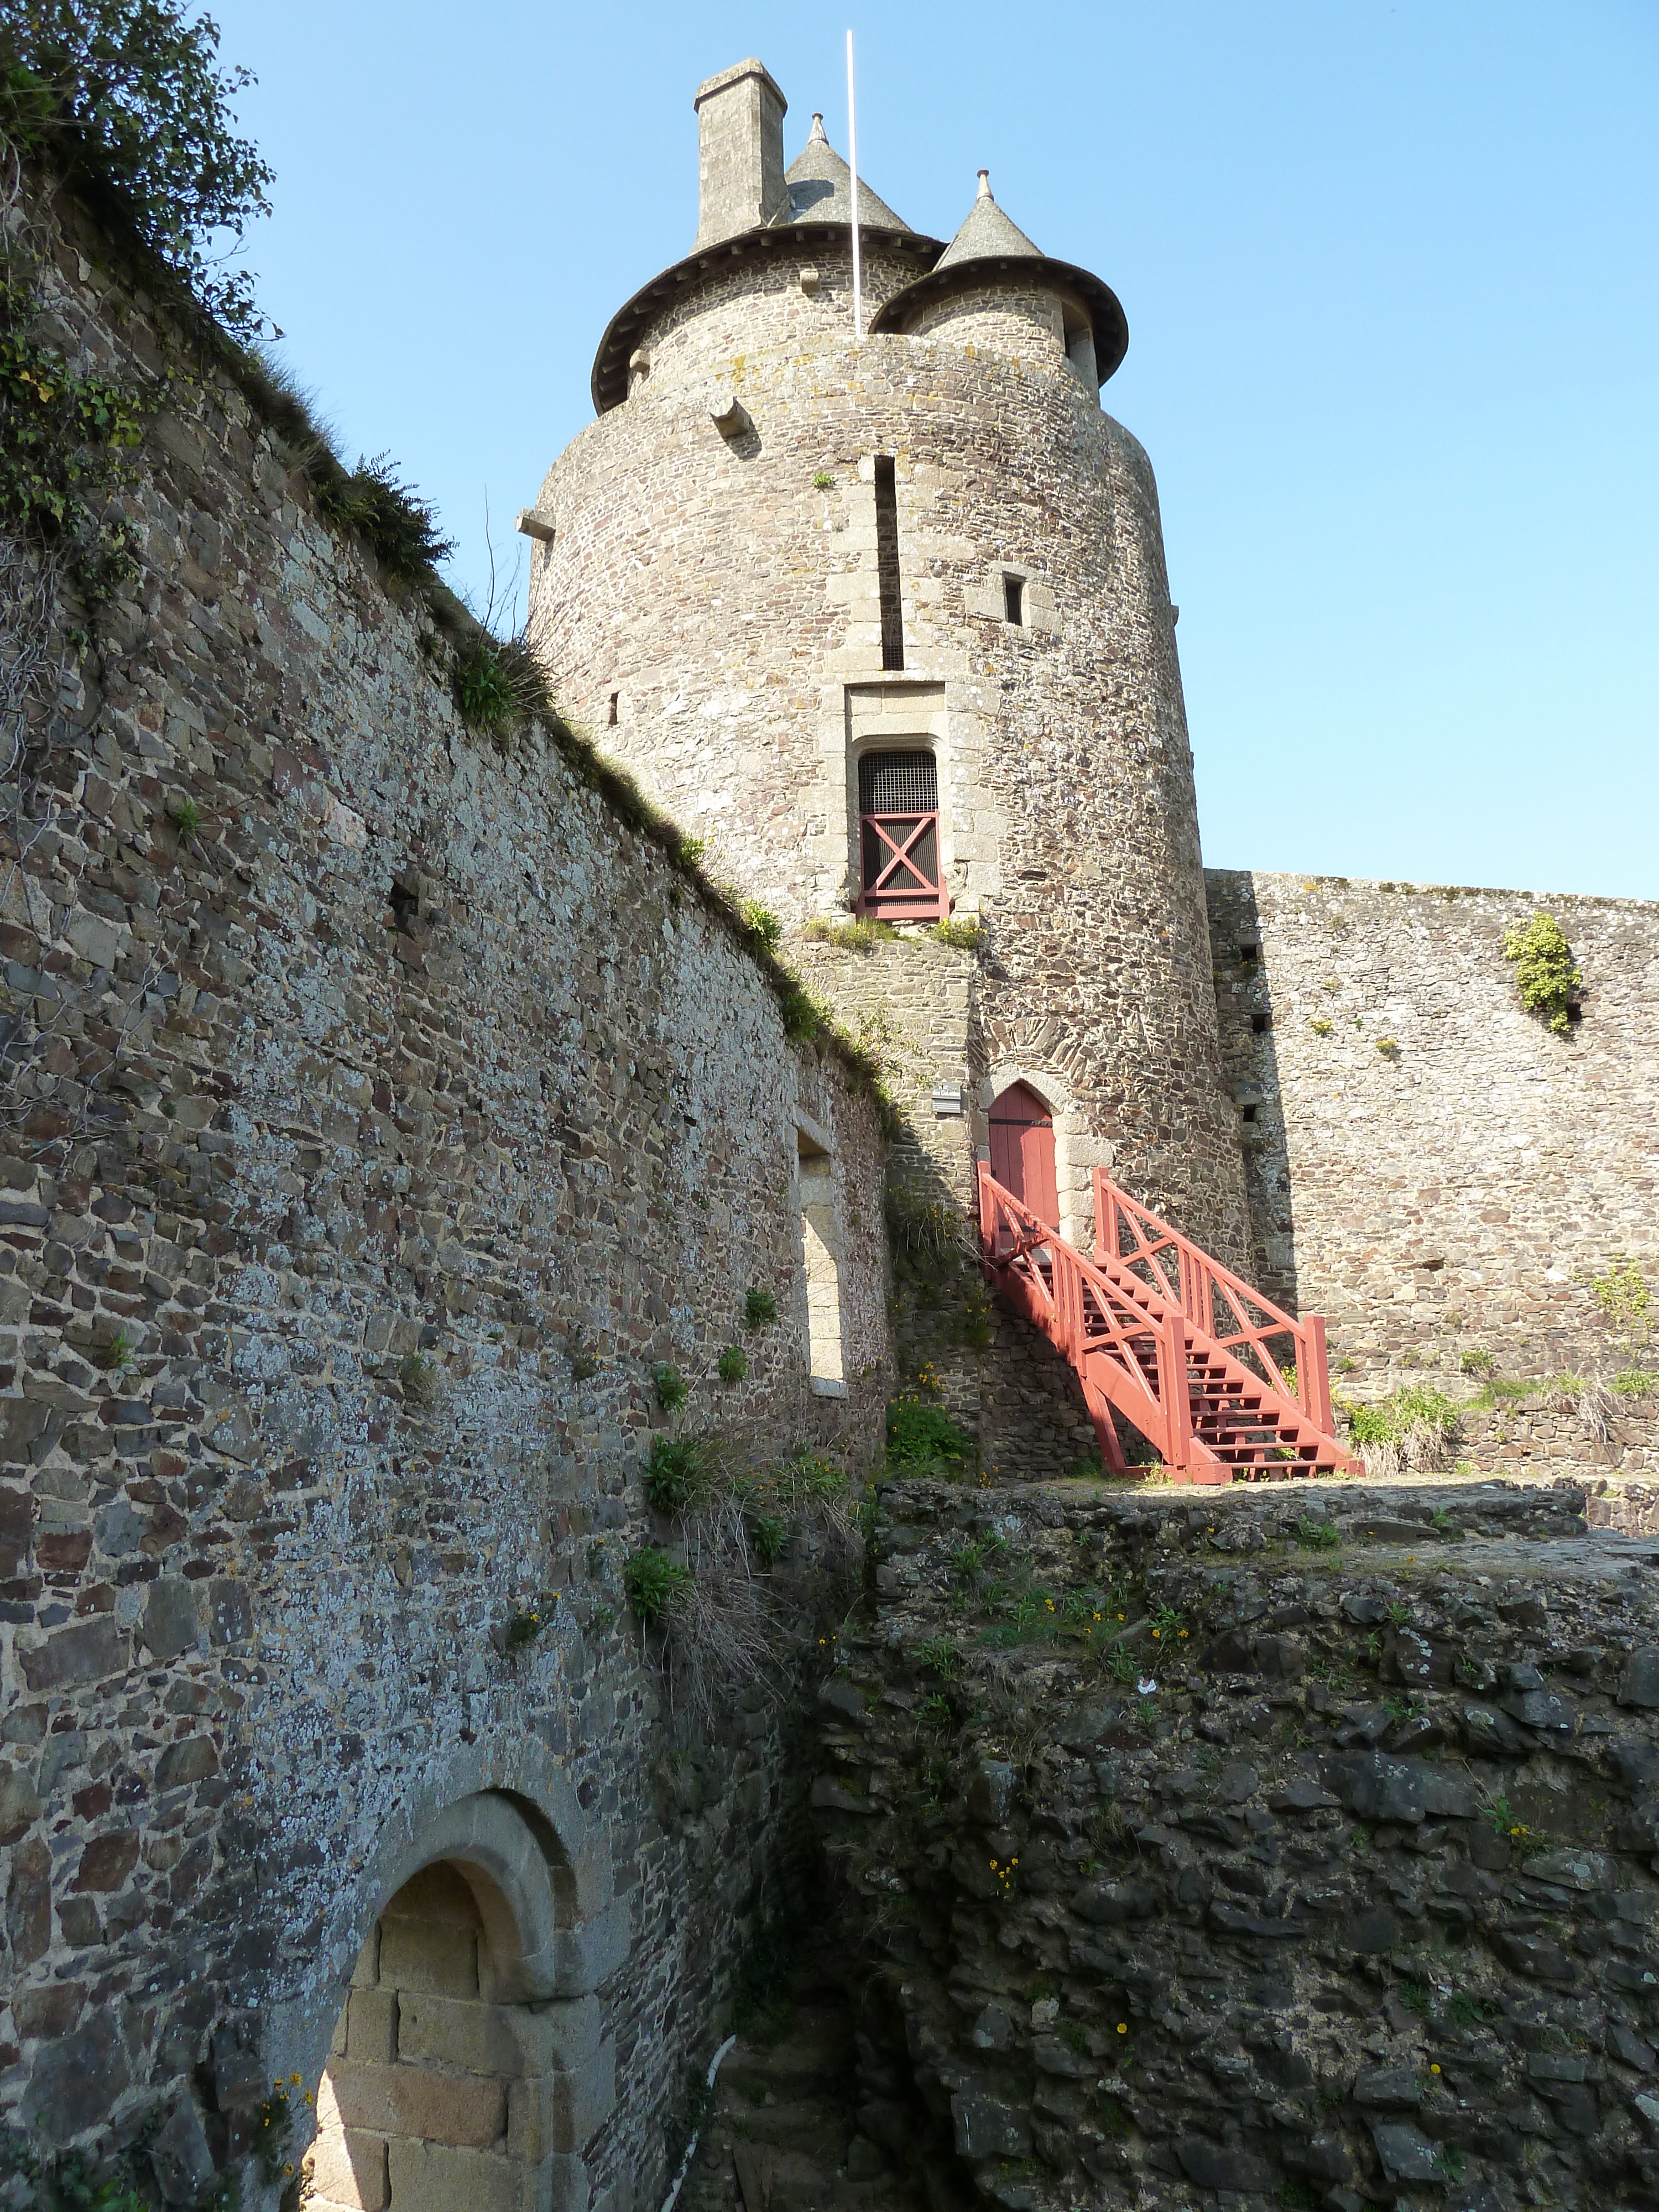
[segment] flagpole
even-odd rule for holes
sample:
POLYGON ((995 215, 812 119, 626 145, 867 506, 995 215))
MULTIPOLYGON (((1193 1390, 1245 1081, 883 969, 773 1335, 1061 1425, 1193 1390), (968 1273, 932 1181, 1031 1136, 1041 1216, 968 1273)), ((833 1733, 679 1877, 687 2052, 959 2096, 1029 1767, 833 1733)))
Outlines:
POLYGON ((864 334, 863 326, 859 199, 859 178, 856 144, 854 58, 854 35, 850 27, 847 33, 848 142, 851 182, 852 256, 854 334, 856 343, 861 343, 864 334))

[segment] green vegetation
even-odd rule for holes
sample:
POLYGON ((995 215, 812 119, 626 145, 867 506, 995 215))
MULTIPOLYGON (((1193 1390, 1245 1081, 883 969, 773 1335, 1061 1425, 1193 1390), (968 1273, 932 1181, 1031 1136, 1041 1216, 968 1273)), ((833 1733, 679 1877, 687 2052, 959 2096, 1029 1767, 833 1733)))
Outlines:
POLYGON ((884 1195, 884 1211, 890 1243, 895 1250, 936 1267, 965 1252, 967 1222, 961 1208, 952 1199, 929 1200, 914 1185, 890 1182, 884 1195))
POLYGON ((827 1010, 801 985, 793 982, 781 992, 781 1000, 785 1035, 791 1042, 809 1042, 824 1030, 833 1028, 831 1018, 827 1010))
POLYGON ((782 937, 783 926, 780 917, 759 902, 751 899, 740 902, 738 910, 744 928, 755 941, 769 954, 775 951, 782 937))
POLYGON ((45 157, 117 235, 127 234, 229 330, 247 337, 260 327, 247 272, 224 270, 223 240, 240 240, 249 222, 268 211, 271 171, 251 143, 234 135, 231 109, 234 96, 253 82, 250 71, 218 65, 218 26, 175 0, 12 0, 0 49, 0 129, 27 151, 45 157))
POLYGON ((125 1328, 118 1328, 106 1344, 91 1354, 96 1364, 106 1372, 125 1372, 133 1365, 134 1348, 131 1338, 125 1328))
POLYGON ((1546 1016, 1549 1029, 1559 1035, 1569 1030, 1572 989, 1583 982, 1582 973, 1574 963, 1568 940, 1555 917, 1540 912, 1525 923, 1514 925, 1505 932, 1504 958, 1516 964, 1516 978, 1523 1008, 1546 1016))
POLYGON ((663 1363, 653 1366, 652 1376, 653 1389, 659 1408, 672 1413, 683 1404, 688 1394, 688 1387, 678 1368, 672 1364, 663 1363))
POLYGON ((1615 1257, 1605 1274, 1579 1278, 1590 1291, 1606 1325, 1615 1336, 1635 1344, 1644 1344, 1651 1338, 1653 1325, 1652 1291, 1639 1267, 1622 1253, 1615 1257))
POLYGON ((958 919, 946 919, 933 926, 928 933, 934 939, 954 948, 976 953, 985 949, 989 941, 988 933, 981 919, 976 915, 967 915, 958 919))
POLYGON ((1386 1036, 1375 1040, 1375 1048, 1379 1054, 1391 1060, 1398 1057, 1400 1050, 1399 1040, 1386 1036))
POLYGON ((917 1649, 913 1655, 919 1663, 931 1670, 942 1680, 952 1680, 958 1670, 960 1655, 949 1638, 941 1634, 928 1640, 917 1649))
POLYGON ((746 1376, 749 1368, 748 1354, 741 1346, 734 1344, 725 1348, 721 1352, 717 1362, 717 1372, 721 1381, 729 1383, 739 1382, 746 1376))
POLYGON ((200 809, 196 801, 187 796, 177 798, 169 802, 167 811, 174 825, 180 844, 194 843, 199 835, 203 819, 200 809))
POLYGON ((1659 1395, 1659 1371, 1631 1368, 1620 1370, 1614 1376, 1611 1387, 1614 1393, 1626 1396, 1643 1396, 1659 1395))
POLYGON ((521 1610, 512 1616, 506 1626, 504 1640, 509 1652, 523 1649, 536 1642, 542 1632, 544 1624, 538 1613, 533 1610, 521 1610))
POLYGON ((1461 1353, 1459 1362, 1460 1371, 1467 1375, 1490 1375, 1493 1371, 1495 1362, 1490 1352, 1477 1348, 1468 1348, 1461 1353))
POLYGON ((822 491, 826 491, 834 488, 836 481, 833 474, 823 470, 814 473, 812 479, 813 489, 822 491))
POLYGON ((1329 1018, 1322 1017, 1312 1019, 1311 1026, 1316 1034, 1322 1037, 1329 1036, 1333 1033, 1334 1024, 1329 1018))
MULTIPOLYGON (((433 506, 400 480, 386 453, 361 459, 356 471, 323 477, 315 486, 316 506, 326 520, 355 534, 379 562, 388 579, 407 584, 425 582, 454 548, 441 533, 433 506)), ((495 641, 481 635, 458 655, 455 680, 456 701, 470 726, 488 726, 492 715, 492 686, 505 690, 507 678, 494 663, 495 641)))
POLYGON ((675 1596, 688 1587, 691 1580, 690 1571, 659 1548, 644 1546, 629 1555, 623 1568, 623 1585, 627 1601, 637 1618, 648 1627, 659 1625, 675 1596))
POLYGON ((1440 1391, 1427 1384, 1411 1386, 1374 1405, 1341 1403, 1338 1408, 1348 1422, 1350 1441, 1364 1453, 1368 1473, 1395 1474, 1403 1468, 1423 1469, 1442 1466, 1456 1437, 1459 1408, 1440 1391))
POLYGON ((889 1463, 910 1472, 956 1474, 975 1453, 974 1441, 939 1407, 907 1395, 890 1401, 887 1410, 887 1455, 889 1463))
POLYGON ((435 1403, 439 1394, 439 1375, 434 1363, 419 1352, 411 1352, 402 1359, 397 1372, 405 1396, 413 1403, 428 1408, 435 1403))
POLYGON ((781 1515, 756 1515, 748 1524, 750 1540, 757 1555, 765 1565, 770 1566, 782 1551, 787 1537, 787 1523, 781 1515))
POLYGON ((744 1308, 745 1326, 753 1330, 769 1325, 776 1320, 777 1305, 775 1295, 769 1291, 759 1288, 750 1288, 746 1294, 744 1308))
POLYGON ((701 1443, 695 1438, 659 1435, 653 1438, 641 1475, 647 1498, 654 1510, 667 1516, 682 1512, 701 1490, 703 1481, 703 1456, 701 1443))
POLYGON ((892 923, 872 920, 859 919, 842 922, 817 916, 805 925, 805 934, 809 938, 842 950, 867 955, 878 945, 897 940, 900 933, 892 923))
POLYGON ((1339 1532, 1331 1523, 1304 1513, 1298 1516, 1294 1525, 1295 1541, 1301 1547, 1315 1551, 1335 1550, 1340 1542, 1339 1532))

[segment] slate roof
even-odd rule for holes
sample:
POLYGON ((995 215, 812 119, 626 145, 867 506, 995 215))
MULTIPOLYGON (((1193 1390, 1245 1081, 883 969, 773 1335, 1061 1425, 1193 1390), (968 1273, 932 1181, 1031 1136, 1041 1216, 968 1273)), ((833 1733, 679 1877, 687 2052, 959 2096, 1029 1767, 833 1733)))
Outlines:
MULTIPOLYGON (((822 114, 814 113, 809 140, 786 173, 789 194, 789 213, 776 219, 781 223, 835 222, 850 225, 852 221, 851 172, 847 162, 829 143, 823 130, 822 114)), ((907 233, 910 227, 871 190, 865 179, 859 179, 859 218, 860 227, 907 233)))

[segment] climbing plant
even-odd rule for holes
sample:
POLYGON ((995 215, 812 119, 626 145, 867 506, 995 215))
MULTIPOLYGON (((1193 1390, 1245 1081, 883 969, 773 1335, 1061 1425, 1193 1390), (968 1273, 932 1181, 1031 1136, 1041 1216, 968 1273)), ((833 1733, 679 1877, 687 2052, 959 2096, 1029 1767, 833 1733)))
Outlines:
POLYGON ((1514 925, 1505 933, 1504 957, 1516 964, 1517 982, 1524 1008, 1545 1015, 1550 1030, 1561 1035, 1569 1030, 1572 989, 1582 981, 1582 973, 1574 963, 1569 943, 1557 919, 1540 912, 1523 924, 1514 925))

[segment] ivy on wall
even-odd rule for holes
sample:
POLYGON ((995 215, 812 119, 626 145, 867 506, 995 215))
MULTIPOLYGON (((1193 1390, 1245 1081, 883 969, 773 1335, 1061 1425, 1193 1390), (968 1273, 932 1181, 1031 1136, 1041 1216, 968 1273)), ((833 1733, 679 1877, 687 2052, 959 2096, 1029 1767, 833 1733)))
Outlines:
POLYGON ((1504 957, 1516 965, 1516 979, 1523 1007, 1543 1015, 1553 1032, 1565 1035, 1570 1028, 1573 990, 1583 982, 1582 973, 1574 962, 1569 942, 1557 919, 1541 912, 1523 924, 1514 925, 1505 933, 1504 957))

